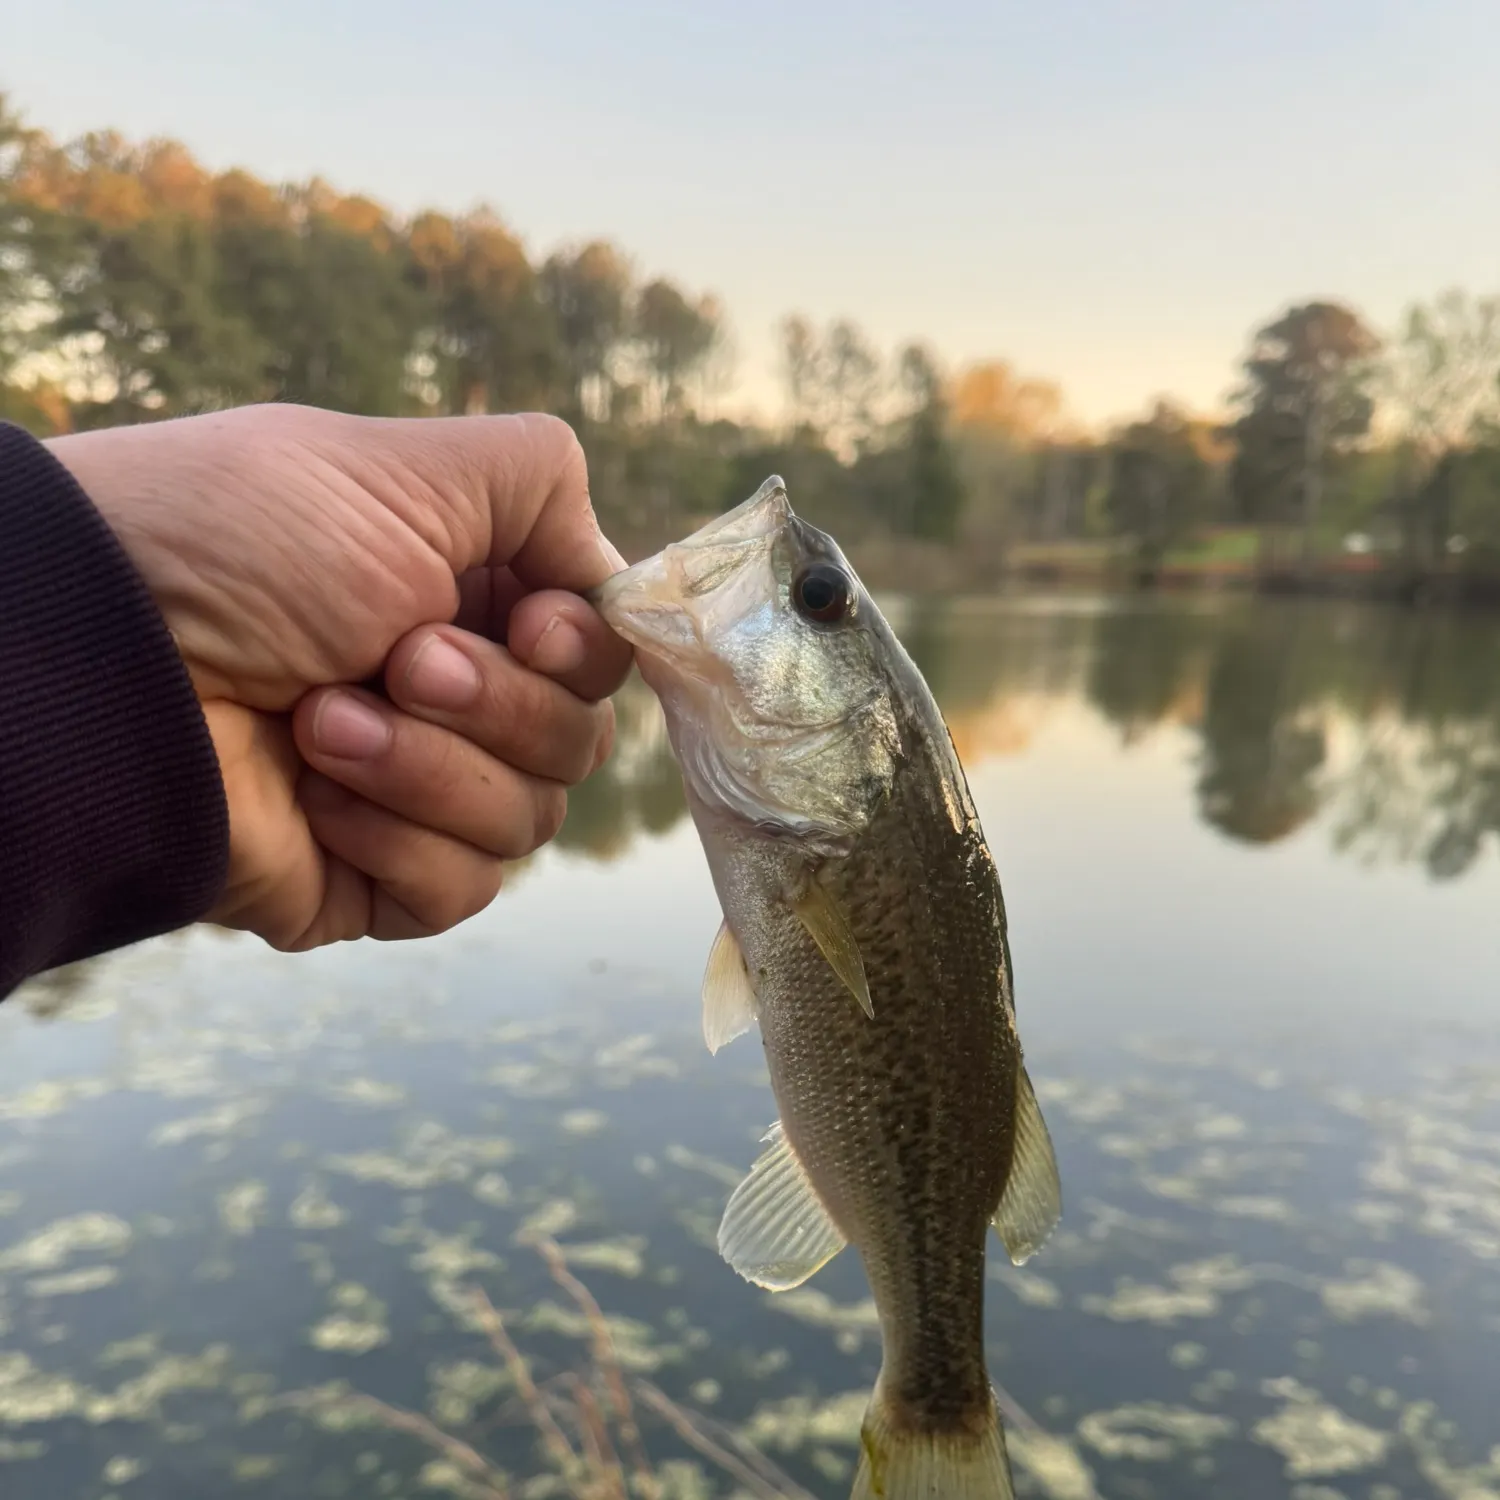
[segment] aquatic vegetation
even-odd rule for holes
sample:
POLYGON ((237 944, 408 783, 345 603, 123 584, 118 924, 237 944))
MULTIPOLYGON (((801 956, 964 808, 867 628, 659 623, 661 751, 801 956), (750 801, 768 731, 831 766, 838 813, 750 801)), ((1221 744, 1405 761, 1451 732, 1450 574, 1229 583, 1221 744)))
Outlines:
POLYGON ((111 1086, 106 1079, 83 1079, 67 1082, 40 1082, 19 1094, 8 1097, 0 1096, 0 1121, 36 1121, 60 1114, 78 1102, 101 1097, 110 1092, 111 1086))
POLYGON ((726 1163, 699 1153, 675 1143, 667 1146, 663 1154, 668 1161, 681 1168, 701 1173, 731 1189, 738 1186, 744 1175, 744 1171, 726 1163))
POLYGON ((472 1243, 473 1235, 467 1234, 446 1236, 424 1229, 419 1231, 423 1247, 410 1258, 412 1268, 430 1279, 441 1281, 456 1281, 476 1271, 501 1267, 505 1263, 494 1253, 477 1247, 472 1243))
POLYGON ((1379 1432, 1355 1420, 1294 1380, 1286 1379, 1267 1383, 1266 1393, 1285 1400, 1280 1411, 1256 1424, 1251 1436, 1282 1454, 1289 1477, 1300 1478, 1358 1472, 1373 1467, 1385 1458, 1392 1442, 1391 1434, 1379 1432))
POLYGON ((486 1172, 473 1184, 471 1190, 475 1198, 491 1207, 502 1208, 507 1206, 512 1202, 513 1194, 509 1184, 502 1174, 495 1172, 486 1172))
POLYGON ((0 1354, 0 1426, 20 1427, 75 1416, 94 1426, 114 1422, 143 1422, 159 1416, 165 1398, 183 1392, 207 1390, 222 1385, 229 1367, 230 1351, 224 1345, 214 1345, 197 1356, 158 1355, 140 1373, 123 1381, 113 1392, 99 1391, 71 1378, 40 1370, 25 1354, 0 1354))
POLYGON ((469 1359, 438 1365, 429 1372, 430 1388, 429 1409, 435 1421, 449 1428, 461 1428, 473 1420, 476 1411, 490 1402, 500 1393, 514 1388, 513 1379, 506 1368, 469 1359))
POLYGON ((1290 1223, 1296 1216, 1295 1211, 1287 1200, 1281 1197, 1268 1195, 1240 1195, 1219 1197, 1213 1204, 1214 1210, 1225 1217, 1255 1219, 1269 1222, 1290 1223))
POLYGON ((824 1293, 812 1287, 804 1286, 791 1291, 766 1295, 766 1304, 773 1310, 813 1326, 832 1330, 837 1347, 845 1354, 856 1352, 866 1341, 878 1340, 880 1331, 879 1317, 874 1301, 868 1298, 854 1305, 839 1305, 824 1293))
POLYGON ((1402 1414, 1399 1432, 1413 1453, 1422 1477, 1443 1500, 1500 1500, 1500 1443, 1491 1448, 1484 1463, 1457 1464, 1446 1455, 1439 1413, 1431 1401, 1412 1403, 1402 1414))
POLYGON ((389 1342, 390 1336, 386 1305, 363 1287, 352 1282, 335 1287, 330 1300, 335 1309, 311 1328, 308 1337, 312 1346, 324 1351, 358 1355, 365 1354, 389 1342))
POLYGON ((38 1440, 20 1441, 0 1437, 0 1463, 12 1462, 17 1463, 44 1457, 49 1450, 47 1444, 38 1440))
POLYGON ((179 1145, 203 1137, 220 1138, 240 1133, 247 1124, 264 1114, 267 1108, 266 1100, 251 1097, 240 1100, 228 1102, 200 1114, 181 1118, 156 1127, 148 1137, 149 1144, 158 1147, 179 1145))
POLYGON ((133 1237, 131 1227, 118 1217, 102 1213, 83 1213, 62 1218, 36 1233, 0 1252, 0 1272, 12 1271, 31 1272, 57 1269, 77 1255, 120 1255, 130 1247, 133 1237))
POLYGON ((989 1278, 1004 1284, 1024 1305, 1041 1308, 1056 1308, 1063 1304, 1064 1296, 1060 1287, 1054 1282, 1034 1272, 1019 1269, 1006 1262, 992 1261, 988 1268, 989 1278))
POLYGON ((84 1389, 71 1379, 39 1372, 25 1354, 0 1354, 0 1425, 19 1427, 34 1423, 51 1421, 80 1409, 84 1396, 84 1389))
POLYGON ((397 1107, 405 1103, 408 1097, 407 1090, 399 1085, 368 1078, 353 1078, 329 1085, 327 1092, 330 1097, 342 1103, 376 1109, 397 1107))
POLYGON ((1382 1262, 1369 1263, 1355 1261, 1345 1268, 1355 1274, 1349 1280, 1328 1280, 1320 1289, 1323 1302, 1333 1316, 1341 1321, 1352 1322, 1373 1316, 1387 1316, 1420 1325, 1428 1321, 1424 1287, 1420 1279, 1402 1267, 1382 1262))
POLYGON ((132 1482, 146 1472, 146 1465, 138 1459, 124 1455, 111 1458, 105 1465, 100 1476, 103 1482, 110 1485, 122 1485, 132 1482))
POLYGON ((1106 1458, 1153 1462, 1169 1461, 1185 1450, 1198 1451, 1235 1436, 1237 1425, 1226 1417, 1151 1401, 1125 1404, 1113 1410, 1088 1414, 1078 1424, 1079 1437, 1106 1458))
POLYGON ((576 1083, 568 1074, 556 1068, 550 1069, 539 1063, 523 1062, 509 1062, 492 1067, 484 1076, 485 1082, 522 1099, 546 1099, 564 1096, 574 1089, 576 1083))
POLYGON ((98 1290, 116 1283, 121 1275, 117 1266, 96 1266, 34 1279, 25 1284, 28 1295, 38 1298, 72 1295, 98 1290))
POLYGON ((759 1447, 792 1453, 812 1442, 841 1444, 852 1447, 858 1444, 861 1423, 869 1400, 868 1390, 854 1390, 822 1401, 799 1396, 762 1404, 741 1429, 746 1439, 759 1447))
POLYGON ((316 1231, 334 1228, 345 1222, 348 1216, 346 1212, 331 1201, 321 1183, 314 1180, 306 1183, 289 1208, 288 1217, 293 1226, 304 1231, 316 1231))
MULTIPOLYGON (((669 1363, 682 1360, 682 1350, 660 1344, 654 1329, 649 1324, 624 1316, 616 1315, 603 1320, 617 1359, 623 1368, 642 1373, 652 1373, 669 1363)), ((592 1339, 597 1331, 588 1314, 549 1300, 542 1300, 520 1319, 520 1326, 530 1334, 555 1334, 567 1338, 584 1341, 592 1339)))
POLYGON ((457 1135, 436 1121, 427 1120, 406 1136, 399 1152, 370 1151, 332 1154, 322 1160, 323 1169, 365 1182, 380 1183, 409 1192, 418 1192, 447 1183, 466 1182, 486 1168, 511 1162, 517 1152, 512 1142, 502 1137, 470 1137, 457 1135))
POLYGON ((516 1233, 517 1242, 531 1238, 555 1238, 570 1231, 579 1220, 578 1206, 569 1199, 554 1198, 544 1202, 523 1221, 516 1233))
POLYGON ((581 1271, 602 1270, 629 1279, 640 1278, 646 1267, 644 1252, 647 1242, 643 1236, 622 1236, 607 1240, 561 1243, 559 1248, 569 1266, 581 1271))
POLYGON ((268 1188, 263 1181, 253 1180, 240 1183, 222 1192, 218 1200, 219 1217, 225 1228, 236 1237, 249 1237, 267 1219, 268 1188))
POLYGON ((678 1077, 682 1071, 680 1065, 671 1058, 651 1049, 658 1045, 655 1037, 648 1033, 632 1035, 599 1050, 593 1059, 597 1082, 603 1088, 622 1089, 644 1080, 678 1077))
POLYGON ((325 1170, 351 1177, 359 1181, 381 1183, 407 1191, 420 1191, 448 1181, 461 1181, 467 1174, 463 1164, 455 1162, 416 1164, 389 1153, 369 1152, 334 1155, 323 1158, 322 1164, 325 1170))
POLYGON ((98 1357, 97 1364, 102 1368, 109 1368, 121 1364, 136 1362, 149 1362, 160 1353, 160 1337, 154 1334, 144 1334, 132 1338, 108 1344, 98 1357))
POLYGON ((1176 1288, 1122 1281, 1110 1296, 1087 1295, 1079 1301, 1084 1310, 1118 1322, 1141 1321, 1170 1325, 1183 1318, 1208 1318, 1218 1314, 1221 1299, 1209 1288, 1176 1288))
POLYGON ((1074 1443, 1067 1439, 1047 1432, 1031 1423, 1014 1423, 1006 1438, 1013 1464, 1047 1500, 1101 1500, 1095 1477, 1074 1443))

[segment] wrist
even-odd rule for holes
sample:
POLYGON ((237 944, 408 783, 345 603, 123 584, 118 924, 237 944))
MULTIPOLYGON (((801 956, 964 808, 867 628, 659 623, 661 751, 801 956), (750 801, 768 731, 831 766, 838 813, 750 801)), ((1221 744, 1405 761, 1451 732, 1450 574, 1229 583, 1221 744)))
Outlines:
POLYGON ((217 487, 207 466, 193 458, 188 422, 171 422, 64 435, 47 440, 43 445, 70 474, 105 523, 147 589, 202 705, 225 689, 221 677, 204 666, 205 654, 195 647, 203 629, 196 622, 196 597, 201 594, 190 551, 163 540, 159 533, 172 530, 172 511, 179 508, 184 485, 202 494, 217 487))

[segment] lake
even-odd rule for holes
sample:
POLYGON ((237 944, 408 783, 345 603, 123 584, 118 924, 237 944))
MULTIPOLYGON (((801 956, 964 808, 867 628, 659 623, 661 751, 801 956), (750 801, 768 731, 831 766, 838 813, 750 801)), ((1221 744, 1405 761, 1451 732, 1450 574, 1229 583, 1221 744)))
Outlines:
MULTIPOLYGON (((282 957, 240 938, 198 930, 51 977, 0 1007, 0 1493, 10 1500, 609 1495, 691 1496, 846 1496, 880 1344, 857 1256, 843 1254, 798 1291, 772 1296, 738 1280, 712 1249, 719 1212, 776 1113, 754 1035, 707 1056, 696 996, 718 909, 654 702, 635 682, 621 694, 618 754, 578 795, 558 844, 527 863, 491 911, 440 941, 282 957)), ((889 600, 888 609, 948 714, 1007 891, 1022 1037, 1061 1164, 1066 1216, 1049 1245, 1019 1272, 992 1242, 986 1328, 1021 1494, 1067 1500, 1500 1498, 1500 621, 1323 603, 1020 597, 980 601, 889 600)))

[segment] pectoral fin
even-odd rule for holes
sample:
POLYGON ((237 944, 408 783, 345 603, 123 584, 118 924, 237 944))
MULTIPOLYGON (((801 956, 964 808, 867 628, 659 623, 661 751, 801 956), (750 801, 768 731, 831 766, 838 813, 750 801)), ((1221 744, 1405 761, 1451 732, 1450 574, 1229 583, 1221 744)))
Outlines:
POLYGON ((711 1054, 748 1030, 757 1018, 756 1000, 747 965, 737 941, 726 922, 722 922, 710 951, 702 984, 703 1034, 711 1054))
POLYGON ((744 1278, 774 1292, 798 1287, 838 1253, 847 1242, 822 1205, 805 1170, 777 1122, 766 1138, 771 1144, 731 1196, 718 1233, 718 1245, 723 1258, 744 1278))
POLYGON ((863 963, 856 940, 846 918, 822 886, 814 879, 795 905, 796 913, 824 956, 867 1016, 873 1019, 874 1013, 863 963))
POLYGON ((1018 1063, 1013 1158, 1002 1199, 993 1220, 1013 1263, 1020 1266, 1040 1248, 1062 1215, 1059 1175, 1050 1137, 1024 1065, 1018 1063))

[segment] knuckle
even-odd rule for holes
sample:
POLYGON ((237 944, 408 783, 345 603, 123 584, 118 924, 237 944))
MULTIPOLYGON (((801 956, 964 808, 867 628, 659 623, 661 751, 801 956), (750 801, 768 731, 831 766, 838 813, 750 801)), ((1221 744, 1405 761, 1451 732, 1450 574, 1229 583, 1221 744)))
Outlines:
POLYGON ((488 907, 500 890, 503 878, 503 866, 501 860, 492 858, 471 861, 471 867, 464 875, 442 881, 414 913, 435 932, 446 931, 474 917, 488 907))
POLYGON ((534 851, 538 819, 535 807, 535 797, 525 785, 516 785, 495 796, 489 824, 478 843, 492 855, 502 860, 522 858, 534 851))
POLYGON ((504 714, 506 750, 535 774, 548 776, 566 783, 575 783, 588 773, 598 734, 593 710, 567 700, 563 690, 547 679, 527 670, 516 673, 514 694, 504 714))
POLYGON ((537 724, 544 718, 548 707, 543 685, 532 673, 521 667, 503 648, 495 647, 496 656, 481 669, 481 691, 469 717, 468 728, 478 742, 502 754, 522 749, 535 736, 537 724))
POLYGON ((524 418, 529 431, 546 450, 557 455, 559 469, 564 470, 583 463, 584 451, 575 429, 561 417, 547 413, 530 413, 524 418))
POLYGON ((428 796, 441 804, 451 803, 463 792, 472 774, 472 766, 466 742, 454 734, 445 732, 431 736, 429 745, 423 759, 427 762, 421 769, 421 778, 428 796))
POLYGON ((597 731, 593 754, 585 775, 590 775, 599 770, 608 760, 613 751, 616 731, 616 718, 613 704, 607 700, 600 707, 597 731))
POLYGON ((503 885, 504 870, 502 861, 495 859, 483 863, 476 873, 467 893, 467 898, 459 903, 460 914, 455 922, 467 920, 477 915, 488 907, 498 895, 503 885))
POLYGON ((562 827, 567 811, 567 793, 561 786, 547 786, 539 789, 534 796, 535 814, 532 848, 538 848, 554 839, 562 827))
POLYGON ((555 714, 551 683, 538 674, 514 664, 506 684, 508 690, 504 695, 510 702, 497 705, 508 720, 510 732, 536 739, 542 739, 555 714))

